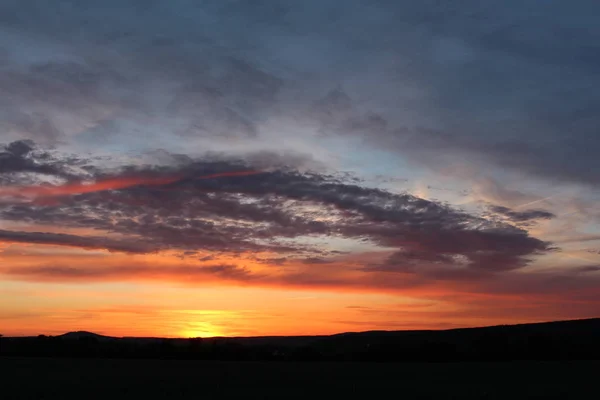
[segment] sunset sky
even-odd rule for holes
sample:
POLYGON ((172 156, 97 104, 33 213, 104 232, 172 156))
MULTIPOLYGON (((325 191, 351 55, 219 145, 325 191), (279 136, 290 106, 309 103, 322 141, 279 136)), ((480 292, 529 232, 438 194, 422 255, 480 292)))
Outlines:
POLYGON ((58 334, 79 329, 113 336, 160 336, 173 337, 328 334, 349 331, 446 328, 596 317, 600 316, 600 7, 598 0, 559 1, 299 0, 2 0, 0 10, 0 335, 58 334))

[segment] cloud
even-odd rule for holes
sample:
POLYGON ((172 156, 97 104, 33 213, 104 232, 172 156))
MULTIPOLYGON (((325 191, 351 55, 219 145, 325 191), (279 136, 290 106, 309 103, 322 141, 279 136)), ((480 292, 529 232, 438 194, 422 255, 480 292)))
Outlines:
POLYGON ((14 268, 5 268, 3 272, 21 278, 45 281, 106 281, 140 279, 158 280, 164 279, 182 282, 189 281, 198 283, 204 280, 231 280, 241 283, 259 276, 245 268, 232 265, 213 265, 203 266, 185 265, 168 267, 164 266, 158 267, 147 264, 132 263, 128 265, 104 266, 91 265, 83 268, 79 266, 69 266, 49 265, 14 268))
POLYGON ((303 263, 312 265, 323 264, 328 264, 332 262, 331 260, 326 259, 319 257, 309 257, 302 260, 303 263))
MULTIPOLYGON (((29 137, 43 143, 63 144, 75 141, 88 148, 129 143, 152 150, 156 141, 162 141, 163 133, 151 131, 148 120, 153 118, 155 126, 167 127, 178 136, 190 140, 197 137, 254 138, 257 134, 256 122, 265 116, 256 113, 272 105, 283 81, 259 66, 235 54, 235 44, 219 38, 224 32, 214 22, 218 9, 179 2, 172 8, 150 3, 141 14, 137 1, 107 2, 101 7, 88 1, 51 10, 38 1, 30 1, 26 4, 8 3, 2 4, 2 14, 6 16, 0 27, 6 38, 0 45, 5 49, 4 67, 0 72, 0 86, 12 101, 1 103, 4 112, 0 114, 0 124, 10 137, 29 137), (145 129, 150 143, 128 135, 130 128, 145 129), (194 16, 195 22, 180 19, 185 14, 194 16), (77 28, 82 20, 87 20, 84 31, 77 28), (210 26, 220 32, 203 31, 210 26)), ((240 29, 236 29, 238 38, 242 37, 240 29)))
MULTIPOLYGON (((374 263, 367 265, 362 269, 365 271, 389 272, 406 273, 429 273, 432 265, 442 265, 448 271, 448 266, 459 265, 460 260, 455 259, 451 254, 437 254, 424 251, 412 250, 408 250, 398 251, 393 253, 380 263, 374 263)), ((456 272, 454 272, 453 276, 456 276, 456 272)))
POLYGON ((43 151, 36 151, 34 142, 27 140, 19 140, 4 146, 0 153, 0 171, 3 176, 13 173, 33 173, 63 177, 68 176, 67 172, 65 169, 66 165, 63 161, 53 158, 50 153, 43 151))
POLYGON ((240 267, 233 265, 215 265, 211 266, 208 266, 201 269, 207 272, 218 276, 223 279, 244 280, 250 280, 256 277, 257 275, 251 272, 248 268, 240 267))
POLYGON ((280 151, 292 149, 331 162, 330 153, 317 154, 326 147, 322 136, 369 138, 366 147, 393 151, 421 166, 444 168, 449 164, 494 165, 546 179, 598 185, 595 131, 600 100, 597 89, 599 58, 594 56, 600 32, 593 18, 600 6, 591 0, 570 4, 555 2, 540 7, 533 1, 485 4, 473 0, 449 5, 433 2, 370 2, 354 0, 341 9, 336 1, 280 2, 276 6, 264 1, 249 7, 239 1, 229 3, 176 1, 168 6, 153 2, 142 5, 137 1, 83 1, 54 8, 35 0, 2 3, 3 67, 0 73, 0 87, 7 96, 0 119, 9 137, 30 138, 89 149, 102 148, 113 151, 203 148, 240 154, 261 149, 280 151))
MULTIPOLYGON (((297 253, 308 252, 308 260, 318 260, 320 249, 302 243, 305 237, 336 237, 369 242, 374 246, 400 249, 403 257, 422 262, 441 261, 451 266, 458 260, 470 268, 497 271, 526 267, 531 258, 550 251, 550 244, 530 236, 525 230, 506 223, 490 221, 440 203, 423 199, 407 194, 397 194, 357 184, 343 176, 318 173, 301 173, 292 169, 258 172, 245 162, 225 159, 205 161, 190 159, 175 165, 159 166, 129 166, 115 172, 96 171, 94 183, 47 185, 36 191, 25 186, 12 189, 25 193, 29 191, 63 195, 59 203, 20 202, 5 206, 0 215, 7 220, 95 229, 135 238, 149 250, 158 251, 166 249, 228 251, 254 251, 259 250, 297 253)), ((77 244, 77 240, 69 239, 70 243, 77 244)))
POLYGON ((0 230, 0 242, 13 243, 23 243, 51 245, 77 247, 85 249, 104 249, 110 251, 133 253, 144 253, 152 251, 151 247, 135 240, 129 239, 111 239, 104 237, 81 236, 57 233, 31 232, 0 230))
POLYGON ((427 299, 427 305, 416 305, 398 306, 400 313, 406 317, 422 313, 452 319, 468 316, 493 320, 499 317, 508 318, 512 309, 516 316, 538 318, 542 315, 563 315, 568 316, 574 307, 582 315, 590 317, 598 313, 600 301, 599 293, 600 277, 588 267, 525 273, 514 271, 491 275, 441 275, 437 275, 417 270, 391 274, 386 271, 349 270, 348 265, 359 265, 351 262, 334 263, 327 266, 303 264, 290 269, 273 266, 256 271, 243 260, 235 263, 166 263, 162 260, 145 261, 141 259, 123 258, 96 260, 82 259, 56 262, 50 258, 39 262, 21 262, 19 266, 1 265, 0 271, 6 279, 40 282, 156 282, 173 282, 193 286, 212 284, 308 290, 326 290, 331 292, 392 294, 417 299, 427 299))
POLYGON ((577 271, 585 273, 599 272, 600 270, 600 266, 592 265, 594 266, 584 266, 577 268, 577 271))
MULTIPOLYGON (((152 176, 148 177, 140 176, 128 176, 124 175, 117 178, 109 179, 98 179, 91 183, 75 183, 52 186, 31 186, 0 189, 0 195, 18 195, 43 200, 51 200, 56 197, 123 189, 139 186, 163 186, 175 183, 183 178, 183 176, 152 176)), ((192 179, 213 179, 231 176, 246 176, 260 173, 260 171, 231 171, 199 176, 192 179)))
POLYGON ((543 210, 534 210, 534 209, 522 211, 516 211, 506 207, 502 206, 492 206, 488 208, 494 213, 499 214, 506 217, 512 221, 516 223, 527 222, 532 220, 545 219, 551 219, 556 217, 556 215, 550 212, 543 210))

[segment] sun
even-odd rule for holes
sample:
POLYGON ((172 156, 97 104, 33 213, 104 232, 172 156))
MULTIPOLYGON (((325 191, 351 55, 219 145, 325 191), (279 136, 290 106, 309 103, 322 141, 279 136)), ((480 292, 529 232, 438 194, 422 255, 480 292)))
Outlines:
POLYGON ((200 323, 196 322, 188 325, 185 329, 182 329, 179 333, 179 337, 190 338, 205 338, 214 337, 225 336, 225 332, 212 324, 204 322, 200 323))
POLYGON ((223 333, 216 330, 186 330, 181 332, 179 336, 183 338, 206 338, 223 336, 223 333))

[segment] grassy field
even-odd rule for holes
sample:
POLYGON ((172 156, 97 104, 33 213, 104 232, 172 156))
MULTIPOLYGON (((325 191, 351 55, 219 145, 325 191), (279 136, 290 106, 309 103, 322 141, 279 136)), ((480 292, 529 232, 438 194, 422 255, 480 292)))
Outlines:
POLYGON ((277 363, 174 361, 14 358, 0 358, 0 392, 5 400, 32 399, 118 399, 143 398, 174 399, 207 399, 243 396, 254 398, 301 399, 312 398, 366 395, 372 398, 430 399, 533 399, 538 398, 577 399, 592 398, 597 391, 597 375, 600 370, 600 362, 556 362, 403 364, 303 363, 277 363))

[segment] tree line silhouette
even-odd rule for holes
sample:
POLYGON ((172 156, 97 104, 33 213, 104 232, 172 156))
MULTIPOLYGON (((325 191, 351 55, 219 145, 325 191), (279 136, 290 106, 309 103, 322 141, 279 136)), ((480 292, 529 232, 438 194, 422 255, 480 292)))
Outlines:
POLYGON ((158 338, 115 338, 80 332, 57 336, 17 337, 0 337, 0 356, 70 357, 137 358, 260 361, 423 361, 431 362, 458 361, 559 360, 600 360, 600 319, 586 320, 436 331, 380 331, 309 337, 221 338, 164 339, 158 338))

